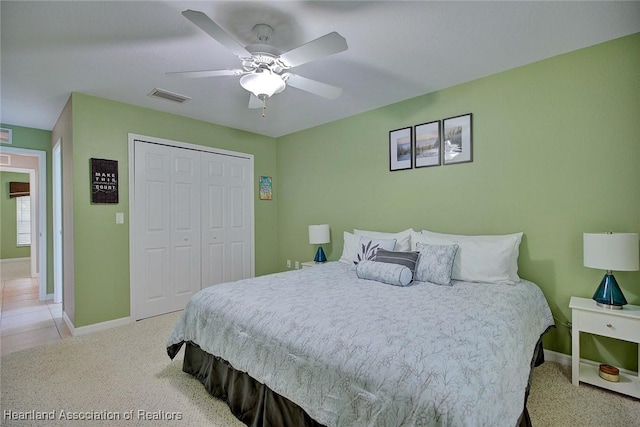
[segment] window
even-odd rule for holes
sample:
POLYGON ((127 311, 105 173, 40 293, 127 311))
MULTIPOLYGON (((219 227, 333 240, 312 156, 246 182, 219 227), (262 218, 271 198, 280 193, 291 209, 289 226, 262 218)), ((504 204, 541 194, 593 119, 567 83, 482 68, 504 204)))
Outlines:
POLYGON ((31 205, 30 200, 30 196, 22 196, 16 198, 17 238, 17 246, 31 246, 31 224, 30 211, 31 205))

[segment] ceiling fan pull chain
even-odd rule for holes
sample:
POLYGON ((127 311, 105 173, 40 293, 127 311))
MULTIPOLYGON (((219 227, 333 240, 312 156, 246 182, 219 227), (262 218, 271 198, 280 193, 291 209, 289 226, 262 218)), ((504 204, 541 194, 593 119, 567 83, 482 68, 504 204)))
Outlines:
POLYGON ((266 101, 267 97, 263 97, 262 102, 263 100, 262 115, 263 118, 266 117, 266 101))

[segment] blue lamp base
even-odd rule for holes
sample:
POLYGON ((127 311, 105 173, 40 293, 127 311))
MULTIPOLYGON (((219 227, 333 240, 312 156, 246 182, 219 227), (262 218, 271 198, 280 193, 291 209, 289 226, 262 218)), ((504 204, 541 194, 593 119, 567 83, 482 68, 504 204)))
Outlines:
POLYGON ((603 278, 593 297, 598 306, 608 309, 622 309, 627 302, 614 276, 609 271, 603 278))
POLYGON ((318 247, 314 260, 317 263, 323 263, 327 261, 327 259, 323 250, 322 247, 318 247))

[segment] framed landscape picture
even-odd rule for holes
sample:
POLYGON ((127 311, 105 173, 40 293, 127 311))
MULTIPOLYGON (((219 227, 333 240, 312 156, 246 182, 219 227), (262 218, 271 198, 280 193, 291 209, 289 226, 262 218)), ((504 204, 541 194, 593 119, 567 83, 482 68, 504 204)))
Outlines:
POLYGON ((415 168, 433 166, 437 166, 441 164, 440 121, 435 121, 414 126, 414 162, 415 168))
POLYGON ((390 171, 408 169, 412 169, 412 127, 405 127, 407 128, 397 129, 389 132, 389 144, 390 166, 390 171))
POLYGON ((0 128, 0 143, 8 144, 12 144, 12 129, 4 128, 0 128))
POLYGON ((443 133, 442 140, 443 162, 445 165, 469 162, 473 161, 472 152, 472 113, 449 118, 443 120, 443 133))

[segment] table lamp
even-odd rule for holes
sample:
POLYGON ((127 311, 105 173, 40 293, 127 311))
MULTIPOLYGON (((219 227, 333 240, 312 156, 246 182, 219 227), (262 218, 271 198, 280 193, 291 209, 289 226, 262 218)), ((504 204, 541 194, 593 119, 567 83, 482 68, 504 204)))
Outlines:
POLYGON ((637 233, 583 233, 584 267, 606 270, 607 271, 593 297, 598 306, 608 309, 622 309, 627 302, 612 272, 613 270, 622 271, 636 271, 640 269, 639 262, 639 242, 637 233))
MULTIPOLYGON (((309 225, 309 243, 322 245, 330 242, 330 230, 328 224, 322 224, 320 225, 309 225)), ((327 261, 325 254, 321 246, 319 246, 316 253, 314 260, 317 263, 323 263, 327 261)))

